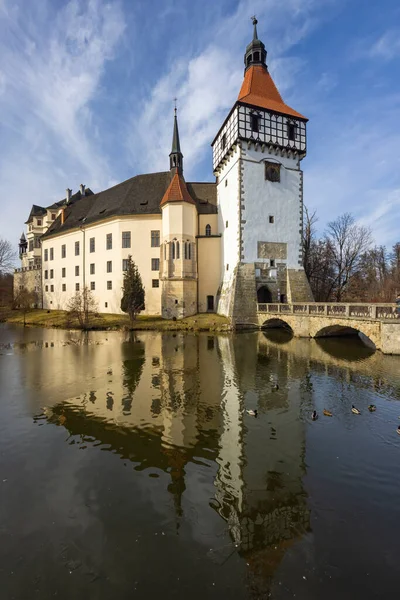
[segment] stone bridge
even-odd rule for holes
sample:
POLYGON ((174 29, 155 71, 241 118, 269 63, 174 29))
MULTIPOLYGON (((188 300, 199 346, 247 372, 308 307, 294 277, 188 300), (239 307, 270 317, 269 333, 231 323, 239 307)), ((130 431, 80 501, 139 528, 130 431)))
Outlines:
POLYGON ((347 335, 358 333, 365 341, 386 354, 400 354, 400 319, 397 314, 395 304, 323 303, 295 303, 291 304, 257 304, 257 326, 261 328, 282 327, 287 327, 291 329, 295 337, 317 337, 347 335))

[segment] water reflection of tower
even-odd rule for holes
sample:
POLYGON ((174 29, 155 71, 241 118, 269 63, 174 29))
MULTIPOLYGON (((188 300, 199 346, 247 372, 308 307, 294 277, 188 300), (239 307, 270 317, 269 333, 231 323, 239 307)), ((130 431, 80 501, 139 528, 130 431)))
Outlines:
MULTIPOLYGON (((300 393, 301 373, 295 373, 289 361, 280 361, 279 348, 269 352, 259 348, 257 334, 244 334, 226 342, 230 347, 224 351, 224 367, 227 374, 227 359, 231 357, 231 372, 225 393, 236 396, 236 420, 239 430, 227 428, 226 435, 232 432, 232 438, 224 441, 221 434, 220 469, 217 480, 218 491, 216 495, 220 505, 229 505, 233 514, 225 513, 234 541, 239 544, 249 564, 265 581, 271 578, 287 549, 309 529, 309 514, 302 482, 304 474, 305 431, 300 415, 300 393), (257 420, 243 415, 243 408, 250 405, 259 409, 261 416, 257 420), (231 452, 228 461, 224 456, 225 448, 235 448, 236 443, 236 463, 231 452), (279 381, 279 390, 273 390, 273 383, 279 381)), ((232 422, 232 414, 227 412, 225 404, 224 417, 227 422, 232 422)))

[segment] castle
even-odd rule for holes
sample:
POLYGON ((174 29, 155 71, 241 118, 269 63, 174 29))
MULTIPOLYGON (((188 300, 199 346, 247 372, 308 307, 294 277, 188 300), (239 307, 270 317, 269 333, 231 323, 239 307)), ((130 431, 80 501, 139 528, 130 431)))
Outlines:
POLYGON ((28 288, 37 291, 40 305, 47 309, 65 309, 72 295, 88 287, 97 301, 100 312, 119 313, 124 272, 130 254, 138 267, 146 292, 144 314, 173 318, 181 318, 203 312, 216 312, 228 316, 239 326, 254 323, 258 302, 312 302, 312 295, 302 264, 303 176, 300 164, 306 153, 306 118, 285 104, 270 75, 266 62, 267 53, 257 34, 257 20, 253 18, 254 29, 253 38, 246 49, 244 79, 237 99, 212 142, 215 183, 185 182, 176 110, 174 117, 172 147, 169 155, 170 171, 139 175, 97 194, 82 185, 74 195, 68 188, 65 198, 47 207, 33 205, 27 223, 27 234, 22 234, 19 244, 21 267, 15 271, 14 289, 28 288))

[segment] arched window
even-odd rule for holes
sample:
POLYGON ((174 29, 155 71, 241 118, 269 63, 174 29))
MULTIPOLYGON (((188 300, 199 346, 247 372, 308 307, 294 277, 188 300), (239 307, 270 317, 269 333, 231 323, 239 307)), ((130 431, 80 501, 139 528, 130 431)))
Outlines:
POLYGON ((171 242, 171 256, 174 261, 175 258, 175 243, 173 242, 171 242))
POLYGON ((211 236, 211 226, 208 224, 207 223, 205 230, 206 237, 207 236, 211 236))
POLYGON ((178 240, 176 243, 176 258, 179 259, 180 257, 180 245, 178 240))
POLYGON ((167 245, 165 242, 164 247, 164 260, 166 260, 167 252, 167 245))
POLYGON ((188 245, 186 241, 184 244, 184 259, 187 259, 188 257, 188 249, 187 247, 188 245))
POLYGON ((188 259, 191 259, 191 245, 192 244, 188 243, 188 259))

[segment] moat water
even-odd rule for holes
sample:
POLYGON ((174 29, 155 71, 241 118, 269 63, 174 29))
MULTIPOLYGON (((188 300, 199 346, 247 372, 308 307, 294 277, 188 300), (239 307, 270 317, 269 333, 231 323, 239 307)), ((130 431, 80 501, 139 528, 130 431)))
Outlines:
POLYGON ((357 340, 345 339, 306 340, 292 339, 282 332, 227 335, 96 332, 86 334, 0 325, 0 586, 2 599, 89 599, 176 598, 343 600, 387 598, 398 593, 400 570, 400 436, 395 432, 400 422, 400 358, 373 353, 357 340), (244 409, 258 409, 257 419, 247 414, 244 409), (352 403, 360 409, 361 415, 351 414, 352 403), (312 410, 319 412, 318 421, 311 421, 312 410), (373 402, 377 412, 370 413, 366 407, 373 402), (323 416, 324 407, 332 412, 332 418, 323 416))

